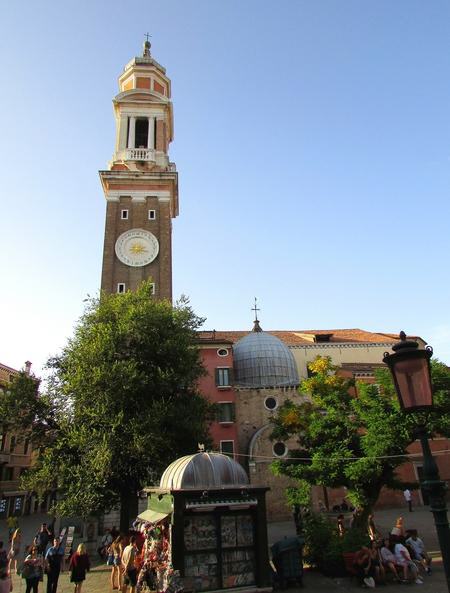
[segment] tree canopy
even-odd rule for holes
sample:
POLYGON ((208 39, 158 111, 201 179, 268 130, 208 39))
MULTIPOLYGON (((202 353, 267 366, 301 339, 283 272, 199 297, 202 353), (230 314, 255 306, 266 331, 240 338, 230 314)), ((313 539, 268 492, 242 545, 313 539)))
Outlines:
MULTIPOLYGON (((143 283, 137 291, 114 295, 102 294, 101 299, 90 299, 72 337, 60 354, 47 362, 50 373, 47 395, 36 398, 31 408, 33 435, 40 437, 36 464, 25 479, 28 488, 41 493, 55 487, 59 493, 56 511, 64 515, 86 516, 107 511, 121 503, 121 528, 129 527, 129 513, 136 513, 137 494, 144 486, 155 483, 167 465, 181 455, 194 452, 198 442, 209 443, 208 427, 212 411, 210 403, 198 393, 196 386, 198 379, 204 372, 195 343, 196 331, 203 322, 184 301, 174 307, 167 301, 158 301, 152 298, 150 283, 143 283)), ((17 407, 21 407, 20 396, 16 389, 17 407)))
MULTIPOLYGON (((322 485, 330 488, 346 486, 349 500, 362 511, 360 516, 365 517, 371 510, 384 486, 395 489, 404 488, 405 484, 398 481, 397 469, 406 459, 407 448, 415 439, 414 430, 418 423, 424 422, 423 413, 406 414, 401 412, 388 370, 382 369, 376 371, 375 383, 371 384, 361 382, 356 385, 357 396, 354 389, 355 382, 337 374, 338 368, 333 365, 329 357, 319 357, 308 365, 312 375, 300 384, 298 401, 288 400, 279 410, 273 421, 272 438, 285 439, 293 436, 297 438, 299 449, 290 453, 290 459, 276 461, 273 465, 274 472, 298 479, 300 493, 308 491, 312 485, 322 485)), ((437 361, 432 361, 432 374, 435 385, 435 410, 427 415, 426 422, 432 432, 450 437, 450 371, 445 365, 437 361)))

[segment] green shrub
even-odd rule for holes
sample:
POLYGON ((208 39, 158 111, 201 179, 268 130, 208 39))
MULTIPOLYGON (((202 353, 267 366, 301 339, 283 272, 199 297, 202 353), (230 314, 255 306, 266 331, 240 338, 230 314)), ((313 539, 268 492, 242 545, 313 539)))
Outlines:
POLYGON ((342 537, 338 534, 336 526, 326 515, 318 513, 311 513, 304 515, 304 531, 305 543, 303 556, 306 563, 316 567, 327 576, 343 576, 345 573, 345 565, 343 557, 343 553, 348 552, 355 552, 363 546, 369 544, 369 539, 366 532, 358 528, 349 529, 342 537))
POLYGON ((338 538, 335 528, 325 515, 311 512, 304 517, 304 535, 305 539, 304 556, 305 561, 309 564, 320 568, 324 565, 324 561, 331 548, 331 542, 338 538))
POLYGON ((359 528, 351 528, 345 532, 341 539, 342 551, 345 552, 354 552, 358 550, 363 546, 368 546, 370 542, 370 538, 368 536, 367 531, 359 528))

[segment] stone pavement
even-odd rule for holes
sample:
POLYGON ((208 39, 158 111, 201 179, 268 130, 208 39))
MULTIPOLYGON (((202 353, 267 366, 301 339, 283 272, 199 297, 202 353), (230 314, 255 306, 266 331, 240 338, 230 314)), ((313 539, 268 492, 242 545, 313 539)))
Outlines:
MULTIPOLYGON (((433 569, 433 574, 425 579, 424 585, 400 585, 390 584, 380 589, 390 592, 417 589, 418 593, 446 593, 447 589, 442 565, 439 559, 439 553, 432 515, 426 507, 415 509, 413 513, 409 513, 404 509, 394 509, 380 511, 375 514, 375 520, 378 527, 383 533, 388 533, 394 524, 397 517, 402 514, 406 528, 417 528, 434 558, 433 569)), ((287 593, 298 593, 309 590, 315 593, 351 592, 362 591, 355 581, 347 578, 330 579, 314 571, 305 570, 303 590, 292 587, 286 590, 287 593)), ((87 579, 83 587, 83 593, 108 593, 110 589, 109 581, 110 569, 104 565, 97 566, 87 575, 87 579)), ((20 520, 20 526, 23 530, 25 543, 31 542, 41 522, 48 518, 44 515, 34 515, 20 520)), ((269 543, 294 534, 293 522, 269 523, 269 543)), ((69 572, 61 574, 57 593, 73 593, 74 586, 69 582, 69 572)), ((18 577, 13 576, 14 593, 25 593, 24 581, 18 577)), ((6 521, 0 521, 0 539, 7 541, 6 521)), ((46 581, 39 586, 40 593, 45 593, 46 581)))

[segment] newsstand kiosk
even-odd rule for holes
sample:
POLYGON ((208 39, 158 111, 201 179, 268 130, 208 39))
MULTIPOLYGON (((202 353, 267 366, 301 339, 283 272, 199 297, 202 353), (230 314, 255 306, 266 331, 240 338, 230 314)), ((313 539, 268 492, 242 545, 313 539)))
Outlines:
POLYGON ((171 553, 167 560, 180 575, 183 588, 187 591, 212 591, 237 589, 249 591, 268 592, 272 590, 268 551, 265 497, 268 487, 251 487, 243 467, 225 454, 200 452, 177 460, 166 469, 161 479, 160 488, 145 488, 148 495, 148 509, 138 516, 144 522, 159 522, 169 541, 165 546, 171 553))

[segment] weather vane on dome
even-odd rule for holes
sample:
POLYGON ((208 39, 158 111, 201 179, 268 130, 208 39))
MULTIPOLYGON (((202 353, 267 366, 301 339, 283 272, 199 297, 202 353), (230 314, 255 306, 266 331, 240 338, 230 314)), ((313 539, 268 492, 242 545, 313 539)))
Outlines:
POLYGON ((146 39, 144 42, 143 57, 151 57, 150 51, 151 45, 150 40, 149 42, 149 37, 151 37, 152 36, 148 33, 145 34, 146 39))

